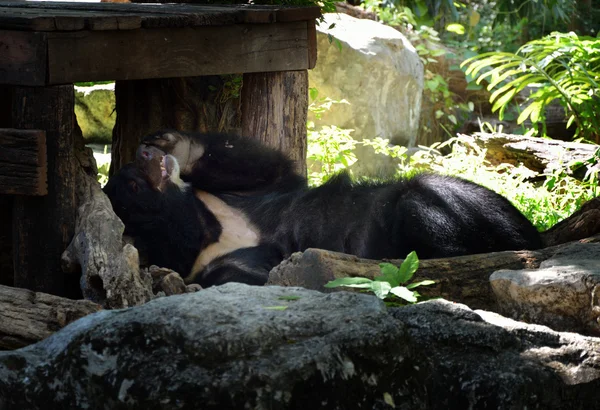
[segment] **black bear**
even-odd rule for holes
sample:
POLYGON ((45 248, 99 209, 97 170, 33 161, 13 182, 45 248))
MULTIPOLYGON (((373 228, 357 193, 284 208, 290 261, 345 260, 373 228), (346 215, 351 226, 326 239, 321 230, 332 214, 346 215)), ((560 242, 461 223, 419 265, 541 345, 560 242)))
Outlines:
POLYGON ((533 225, 505 198, 479 185, 457 178, 425 173, 409 179, 400 179, 383 183, 352 183, 346 174, 340 174, 318 188, 308 188, 303 178, 294 174, 289 159, 261 146, 252 140, 238 137, 176 133, 158 134, 143 141, 135 163, 127 165, 111 178, 105 189, 117 214, 124 222, 127 231, 148 253, 149 263, 173 269, 205 287, 232 281, 264 285, 271 268, 293 253, 312 247, 342 252, 373 259, 403 258, 413 250, 423 259, 508 250, 541 248, 541 238, 533 225), (184 164, 185 174, 180 175, 179 160, 184 164), (218 139, 222 140, 216 146, 206 142, 218 139))

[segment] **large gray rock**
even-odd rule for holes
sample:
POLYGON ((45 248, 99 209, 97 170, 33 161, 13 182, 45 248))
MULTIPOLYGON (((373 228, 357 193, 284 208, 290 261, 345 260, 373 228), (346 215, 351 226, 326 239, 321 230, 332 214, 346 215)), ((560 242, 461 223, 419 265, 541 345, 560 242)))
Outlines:
MULTIPOLYGON (((415 49, 401 33, 393 28, 371 20, 358 19, 344 14, 324 14, 325 21, 317 26, 318 63, 314 69, 309 71, 309 85, 319 90, 319 96, 331 98, 335 100, 347 99, 350 104, 336 104, 318 120, 309 112, 309 118, 318 127, 325 125, 335 125, 342 128, 355 130, 351 135, 358 140, 380 137, 399 145, 414 146, 418 132, 423 86, 424 67, 415 49), (329 34, 336 40, 330 43, 329 34), (336 27, 327 29, 334 22, 336 27), (337 46, 337 40, 341 45, 341 50, 337 46)), ((373 160, 373 158, 364 159, 359 156, 359 161, 373 160)), ((373 152, 370 147, 363 152, 373 152)))
POLYGON ((516 319, 546 325, 556 330, 581 332, 600 336, 600 243, 574 243, 541 264, 539 269, 515 270, 501 270, 491 274, 490 281, 492 289, 496 296, 501 313, 516 319))
POLYGON ((56 409, 75 408, 98 409, 221 409, 225 408, 272 409, 298 408, 365 409, 496 408, 595 408, 600 381, 600 339, 553 332, 544 327, 523 325, 485 312, 473 312, 466 307, 440 300, 398 309, 388 309, 374 296, 343 292, 327 294, 295 288, 263 287, 230 284, 190 294, 156 299, 143 306, 117 311, 102 311, 79 320, 44 341, 24 349, 0 353, 0 409, 56 409))

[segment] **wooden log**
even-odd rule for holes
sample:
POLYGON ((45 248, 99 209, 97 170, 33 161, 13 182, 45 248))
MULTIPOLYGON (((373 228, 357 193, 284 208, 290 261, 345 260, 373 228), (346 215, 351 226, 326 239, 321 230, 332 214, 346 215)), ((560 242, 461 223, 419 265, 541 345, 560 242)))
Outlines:
POLYGON ((101 306, 86 300, 73 300, 44 293, 39 293, 24 289, 9 287, 0 285, 0 350, 10 350, 20 348, 40 341, 72 322, 84 316, 101 310, 101 306))
POLYGON ((307 134, 306 127, 308 104, 308 74, 306 70, 281 72, 244 74, 242 93, 242 135, 258 138, 262 142, 285 153, 294 161, 297 171, 306 175, 306 154, 307 134))
MULTIPOLYGON (((415 280, 434 280, 436 285, 420 287, 417 291, 426 297, 441 297, 456 302, 465 304, 471 308, 497 311, 496 301, 489 283, 489 276, 495 271, 502 269, 533 269, 539 267, 540 263, 554 255, 568 245, 564 244, 535 251, 509 251, 439 259, 421 260, 419 268, 415 276, 415 280)), ((328 289, 323 287, 329 281, 343 277, 365 277, 371 279, 380 273, 379 265, 382 261, 362 259, 355 256, 317 249, 309 249, 301 253, 296 253, 271 270, 268 285, 297 286, 326 292, 351 289, 347 288, 328 289)), ((584 241, 591 242, 600 242, 600 235, 584 241)), ((388 261, 399 266, 403 260, 392 260, 388 261)))
POLYGON ((47 195, 47 171, 46 138, 45 130, 21 130, 0 128, 0 145, 2 149, 0 153, 0 194, 31 195, 47 195))
POLYGON ((125 164, 134 160, 136 151, 143 136, 160 129, 169 128, 180 130, 205 132, 209 131, 230 132, 238 134, 241 132, 241 116, 239 108, 239 90, 235 90, 236 85, 226 84, 232 77, 222 76, 203 76, 199 77, 127 81, 116 81, 115 89, 117 120, 113 132, 112 159, 110 173, 112 175, 125 164))
MULTIPOLYGON (((568 169, 568 165, 574 161, 584 161, 592 157, 599 147, 598 145, 570 142, 517 135, 501 134, 476 133, 472 136, 459 134, 460 137, 465 138, 486 149, 486 159, 494 165, 505 163, 516 165, 521 163, 533 171, 550 173, 556 170, 568 169)), ((574 176, 581 178, 586 170, 581 170, 584 172, 575 173, 574 176)))
POLYGON ((73 153, 74 94, 73 85, 50 87, 14 87, 12 98, 12 127, 20 129, 41 129, 46 130, 48 166, 48 195, 41 197, 15 196, 13 207, 13 245, 15 275, 14 280, 15 286, 62 296, 78 297, 78 294, 67 295, 65 277, 60 265, 60 256, 72 238, 74 230, 76 205, 75 198, 75 161, 73 153))
POLYGON ((552 227, 548 230, 542 233, 542 238, 546 246, 553 246, 590 237, 600 233, 600 198, 595 198, 582 205, 580 209, 570 216, 552 227))

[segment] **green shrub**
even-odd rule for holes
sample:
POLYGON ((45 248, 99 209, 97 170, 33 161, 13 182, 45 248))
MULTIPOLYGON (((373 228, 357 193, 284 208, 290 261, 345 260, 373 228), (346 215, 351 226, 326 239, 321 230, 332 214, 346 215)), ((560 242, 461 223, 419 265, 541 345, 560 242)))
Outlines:
POLYGON ((567 127, 575 123, 577 136, 600 143, 600 115, 598 108, 600 101, 600 38, 580 37, 573 33, 554 33, 541 39, 527 43, 515 53, 498 52, 486 53, 471 58, 463 62, 463 66, 468 65, 467 74, 479 75, 476 82, 489 81, 488 90, 495 90, 490 98, 493 111, 499 111, 501 120, 505 110, 517 95, 527 87, 535 87, 536 91, 527 97, 528 104, 516 121, 520 124, 529 118, 533 124, 540 123, 544 126, 545 108, 556 99, 565 108, 568 119, 567 127))

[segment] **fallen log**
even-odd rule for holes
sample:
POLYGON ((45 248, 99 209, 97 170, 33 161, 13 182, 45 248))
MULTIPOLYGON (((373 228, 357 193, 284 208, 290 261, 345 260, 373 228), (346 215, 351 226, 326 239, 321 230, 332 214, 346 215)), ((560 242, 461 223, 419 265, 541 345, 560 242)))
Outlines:
MULTIPOLYGON (((422 260, 415 276, 419 281, 427 279, 436 281, 435 285, 419 288, 419 293, 426 297, 438 297, 465 304, 474 309, 497 311, 496 301, 489 283, 489 277, 493 272, 503 269, 536 269, 543 262, 569 246, 567 243, 534 251, 510 251, 446 258, 422 260)), ((328 281, 343 277, 365 277, 371 279, 380 273, 379 265, 382 261, 359 258, 355 256, 317 249, 309 249, 303 252, 295 253, 271 271, 268 285, 297 286, 326 292, 351 289, 347 288, 328 289, 323 287, 328 281)), ((600 242, 600 235, 580 241, 583 242, 600 242)), ((399 266, 403 260, 389 260, 389 262, 399 266)))
POLYGON ((49 336, 70 323, 82 317, 103 309, 100 305, 87 300, 74 300, 39 292, 5 286, 0 285, 0 350, 10 350, 20 348, 42 340, 49 336))
MULTIPOLYGON (((486 159, 494 165, 505 163, 517 165, 521 163, 528 168, 538 173, 551 173, 557 170, 564 170, 570 173, 569 164, 575 161, 584 161, 592 157, 600 147, 597 145, 591 144, 570 142, 518 135, 495 133, 475 133, 471 135, 459 134, 459 137, 468 139, 480 147, 486 149, 486 159)), ((574 177, 581 179, 585 173, 585 168, 580 171, 572 173, 574 177)))

